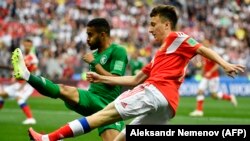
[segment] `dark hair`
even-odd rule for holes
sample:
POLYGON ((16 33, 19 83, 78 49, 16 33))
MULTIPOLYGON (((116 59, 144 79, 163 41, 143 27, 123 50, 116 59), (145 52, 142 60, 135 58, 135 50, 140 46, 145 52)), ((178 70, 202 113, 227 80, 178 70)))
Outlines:
POLYGON ((33 43, 32 39, 28 38, 26 38, 22 41, 26 42, 33 43))
POLYGON ((174 29, 176 28, 176 23, 177 25, 178 18, 175 7, 170 5, 159 5, 155 7, 154 7, 151 12, 150 15, 150 17, 158 16, 159 15, 162 20, 169 20, 171 24, 171 28, 174 29))
POLYGON ((93 27, 95 28, 97 32, 105 32, 109 37, 110 35, 110 26, 107 20, 103 18, 96 18, 88 22, 87 26, 89 27, 93 27))

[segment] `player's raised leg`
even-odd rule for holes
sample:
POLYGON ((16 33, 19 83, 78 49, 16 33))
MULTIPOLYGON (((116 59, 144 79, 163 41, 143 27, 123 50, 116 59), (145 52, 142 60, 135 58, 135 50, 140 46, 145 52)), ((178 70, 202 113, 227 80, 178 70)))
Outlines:
POLYGON ((17 79, 23 79, 25 80, 32 86, 41 94, 52 98, 58 98, 60 93, 60 89, 59 85, 55 84, 49 80, 42 77, 36 76, 30 73, 27 68, 25 64, 21 50, 18 48, 16 48, 12 54, 12 58, 11 59, 14 70, 14 77, 17 79))

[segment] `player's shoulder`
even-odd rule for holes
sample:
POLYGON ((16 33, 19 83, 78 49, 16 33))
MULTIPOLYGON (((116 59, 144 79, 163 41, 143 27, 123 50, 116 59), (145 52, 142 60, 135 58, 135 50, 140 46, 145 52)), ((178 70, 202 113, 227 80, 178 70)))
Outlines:
POLYGON ((118 51, 122 52, 126 52, 126 50, 125 46, 121 45, 122 44, 113 43, 112 45, 112 49, 117 52, 120 52, 118 51))
POLYGON ((112 45, 111 45, 114 49, 119 48, 117 49, 122 48, 126 48, 122 45, 117 43, 112 43, 112 45))

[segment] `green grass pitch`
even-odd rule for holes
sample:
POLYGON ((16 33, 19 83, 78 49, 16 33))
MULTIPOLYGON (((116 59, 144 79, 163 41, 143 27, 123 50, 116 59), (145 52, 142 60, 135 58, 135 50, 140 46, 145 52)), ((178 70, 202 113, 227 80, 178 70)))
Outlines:
MULTIPOLYGON (((214 100, 209 97, 206 98, 204 105, 204 117, 199 118, 189 117, 188 114, 194 109, 196 104, 195 97, 180 97, 180 104, 175 118, 171 120, 169 124, 234 124, 250 124, 250 97, 237 97, 239 103, 238 107, 234 107, 228 102, 224 101, 214 100)), ((31 97, 28 101, 32 109, 34 115, 37 120, 37 124, 32 126, 36 131, 47 133, 52 131, 63 125, 68 122, 81 117, 81 116, 67 109, 62 101, 43 97, 31 97)), ((4 107, 0 112, 0 141, 28 141, 29 139, 27 130, 30 126, 21 124, 22 120, 24 120, 24 116, 22 112, 19 108, 14 100, 6 100, 4 107)), ((63 139, 66 141, 101 141, 100 137, 97 134, 97 130, 95 130, 85 135, 69 139, 63 139)))

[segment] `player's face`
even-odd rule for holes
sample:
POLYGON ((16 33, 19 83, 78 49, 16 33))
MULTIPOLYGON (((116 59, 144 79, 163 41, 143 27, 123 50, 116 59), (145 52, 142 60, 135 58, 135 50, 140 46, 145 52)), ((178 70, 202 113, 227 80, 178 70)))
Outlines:
POLYGON ((101 41, 100 38, 101 40, 100 35, 101 37, 100 33, 97 33, 94 27, 87 27, 87 33, 88 37, 87 38, 87 42, 90 47, 91 51, 92 50, 98 49, 101 45, 101 41))
POLYGON ((151 17, 150 26, 149 24, 149 29, 148 29, 149 31, 154 37, 156 41, 162 43, 165 38, 167 34, 167 30, 168 28, 166 22, 163 22, 160 18, 159 16, 153 16, 155 17, 151 17))
POLYGON ((24 40, 23 45, 25 49, 25 52, 28 53, 29 53, 32 48, 32 42, 25 41, 24 40))

